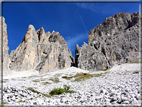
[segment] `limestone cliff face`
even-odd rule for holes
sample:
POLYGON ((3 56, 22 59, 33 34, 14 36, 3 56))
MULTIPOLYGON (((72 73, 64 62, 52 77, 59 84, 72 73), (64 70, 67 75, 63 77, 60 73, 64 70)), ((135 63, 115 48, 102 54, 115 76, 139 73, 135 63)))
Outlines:
POLYGON ((9 66, 8 68, 9 62, 9 54, 8 56, 9 49, 8 44, 7 31, 7 26, 5 22, 5 18, 1 16, 0 17, 0 59, 2 58, 3 60, 3 65, 2 65, 0 60, 0 64, 0 69, 1 71, 1 66, 3 66, 3 70, 6 71, 4 70, 9 70, 9 66), (1 47, 2 49, 1 44, 2 41, 1 41, 3 38, 3 44, 2 42, 3 50, 3 59, 1 56, 2 56, 1 53, 1 47))
POLYGON ((35 32, 35 28, 31 25, 29 25, 29 27, 25 36, 22 42, 17 48, 17 49, 11 52, 10 57, 11 60, 10 67, 11 70, 16 70, 20 71, 23 70, 27 70, 34 69, 40 72, 40 73, 44 73, 52 71, 69 67, 74 63, 74 59, 72 56, 71 52, 68 50, 66 41, 64 39, 59 33, 54 31, 52 33, 48 32, 46 34, 43 28, 42 28, 36 31, 35 32))
POLYGON ((15 49, 17 50, 15 50, 10 53, 10 57, 11 61, 10 66, 9 66, 11 70, 15 70, 19 71, 24 70, 34 69, 34 68, 38 62, 37 50, 38 38, 36 31, 35 33, 35 28, 31 25, 30 24, 24 38, 23 39, 22 43, 15 49))
POLYGON ((45 38, 43 38, 42 44, 38 44, 38 55, 39 63, 36 68, 36 70, 41 71, 39 72, 43 73, 56 70, 71 67, 74 62, 74 59, 70 51, 68 50, 66 41, 64 39, 59 33, 60 32, 55 32, 54 30, 51 34, 47 33, 46 34, 45 38))
POLYGON ((82 47, 76 48, 76 64, 79 68, 88 69, 93 69, 100 70, 108 68, 116 64, 120 64, 130 62, 136 61, 140 59, 140 54, 139 45, 140 47, 139 40, 139 13, 135 13, 131 14, 122 12, 124 13, 118 13, 115 15, 105 19, 103 23, 97 26, 93 29, 89 31, 88 40, 88 44, 85 48, 84 44, 82 47))

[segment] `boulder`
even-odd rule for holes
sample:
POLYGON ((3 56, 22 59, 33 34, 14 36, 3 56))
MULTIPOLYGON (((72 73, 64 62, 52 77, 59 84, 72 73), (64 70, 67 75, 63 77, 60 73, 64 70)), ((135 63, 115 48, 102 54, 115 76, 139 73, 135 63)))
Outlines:
POLYGON ((134 14, 127 13, 121 12, 123 13, 118 13, 115 15, 105 19, 103 23, 97 26, 91 30, 89 31, 88 40, 88 44, 90 45, 86 45, 86 47, 83 45, 82 47, 76 48, 76 66, 78 66, 80 68, 87 69, 91 69, 102 70, 113 66, 117 64, 121 64, 130 62, 137 61, 140 59, 140 54, 139 45, 140 47, 139 40, 139 13, 132 13, 134 14), (89 62, 90 60, 97 61, 96 63, 89 62), (82 65, 83 61, 87 62, 86 64, 82 65), (87 54, 84 53, 87 52, 87 54), (79 51, 79 55, 78 53, 79 51), (94 55, 95 53, 95 57, 94 55))
POLYGON ((7 30, 7 26, 5 22, 5 18, 1 16, 0 19, 0 60, 1 58, 0 64, 0 71, 2 66, 3 66, 3 71, 9 70, 9 66, 8 68, 9 65, 9 60, 10 62, 9 57, 8 51, 9 53, 8 41, 7 30), (1 54, 1 51, 3 51, 3 54, 1 54), (1 61, 3 61, 3 65, 1 62, 1 61), (1 35, 2 34, 4 35, 1 35))

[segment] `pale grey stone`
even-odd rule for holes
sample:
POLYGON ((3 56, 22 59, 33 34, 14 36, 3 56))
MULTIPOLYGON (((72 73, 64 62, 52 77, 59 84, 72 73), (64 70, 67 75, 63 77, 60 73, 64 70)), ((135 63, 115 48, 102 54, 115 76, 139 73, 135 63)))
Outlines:
POLYGON ((139 14, 141 13, 136 13, 130 14, 132 13, 127 13, 121 12, 123 13, 118 13, 115 15, 105 19, 103 23, 97 26, 91 30, 89 31, 88 40, 88 44, 90 45, 84 44, 82 47, 76 46, 76 53, 75 58, 76 66, 83 69, 92 70, 101 70, 112 67, 113 66, 117 64, 121 64, 131 62, 140 60, 140 54, 139 45, 140 47, 139 40, 139 25, 140 27, 139 20, 139 14))
POLYGON ((53 31, 52 34, 49 32, 45 33, 43 27, 40 29, 36 31, 33 25, 29 25, 29 27, 25 36, 23 39, 22 43, 18 46, 16 50, 13 50, 10 54, 11 63, 10 64, 10 69, 19 71, 26 70, 34 69, 40 72, 40 73, 44 73, 66 68, 73 66, 75 62, 71 52, 72 51, 68 50, 67 44, 64 38, 57 32, 53 31))
POLYGON ((8 51, 9 53, 8 41, 7 28, 7 24, 5 22, 5 18, 1 16, 0 17, 0 59, 2 58, 1 50, 2 46, 1 48, 1 42, 4 42, 2 43, 3 47, 3 65, 1 64, 1 60, 0 63, 0 71, 2 66, 3 66, 3 71, 5 71, 9 70, 9 65, 10 59, 9 61, 9 56, 8 51), (2 40, 4 41, 1 41, 2 40))

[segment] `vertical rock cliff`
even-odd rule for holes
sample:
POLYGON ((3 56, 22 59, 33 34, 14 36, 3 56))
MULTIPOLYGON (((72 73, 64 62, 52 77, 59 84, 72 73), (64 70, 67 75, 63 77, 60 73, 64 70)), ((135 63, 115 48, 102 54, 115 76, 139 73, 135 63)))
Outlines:
MULTIPOLYGON (((64 39, 59 33, 60 32, 57 32, 53 31, 52 33, 48 32, 45 35, 45 32, 44 32, 39 35, 39 36, 44 39, 42 39, 41 44, 38 44, 37 49, 38 47, 38 55, 39 63, 36 67, 36 71, 37 70, 43 73, 46 72, 53 71, 58 69, 62 69, 66 68, 71 67, 74 62, 74 59, 70 51, 68 50, 66 41, 64 39), (45 36, 40 36, 43 35, 45 36)), ((39 30, 40 31, 42 28, 39 30)))
POLYGON ((74 65, 74 59, 71 53, 68 49, 67 44, 63 37, 57 32, 53 31, 52 33, 48 32, 46 34, 43 28, 43 27, 40 29, 36 31, 35 32, 35 28, 31 25, 29 25, 29 27, 25 36, 22 42, 17 48, 17 49, 11 52, 10 57, 11 60, 10 67, 11 70, 17 70, 17 71, 34 69, 42 73, 44 73, 60 69, 66 68, 72 66, 73 63, 74 65))
POLYGON ((8 68, 9 64, 9 54, 8 56, 9 49, 8 45, 7 30, 7 26, 5 22, 5 18, 1 16, 0 17, 0 58, 1 59, 4 59, 3 60, 3 65, 2 64, 0 59, 0 67, 1 70, 1 66, 3 66, 3 70, 5 70, 3 71, 9 70, 9 66, 8 68), (2 53, 1 55, 2 51, 3 50, 3 58, 2 57, 2 53), (3 45, 3 49, 2 48, 3 45))
POLYGON ((30 24, 24 38, 23 39, 22 43, 15 49, 17 50, 15 50, 10 53, 10 57, 11 61, 10 66, 9 66, 11 70, 18 70, 16 71, 25 70, 34 69, 34 68, 38 62, 37 47, 38 41, 38 37, 36 31, 35 33, 35 28, 31 25, 30 24))
POLYGON ((87 70, 91 69, 102 70, 110 67, 116 64, 120 64, 130 62, 136 61, 140 59, 140 54, 139 45, 140 47, 139 40, 139 13, 132 13, 134 14, 127 13, 121 12, 123 13, 118 13, 115 15, 105 19, 103 23, 97 26, 93 29, 89 31, 88 40, 88 44, 85 44, 81 47, 76 46, 76 66, 80 67, 78 68, 89 69, 87 70))

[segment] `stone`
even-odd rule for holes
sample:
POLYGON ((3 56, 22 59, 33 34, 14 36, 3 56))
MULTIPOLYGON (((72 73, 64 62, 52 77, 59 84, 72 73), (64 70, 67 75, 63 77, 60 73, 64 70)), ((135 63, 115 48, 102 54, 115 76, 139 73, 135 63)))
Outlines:
POLYGON ((101 70, 103 67, 104 69, 108 67, 109 65, 107 61, 107 60, 104 55, 93 47, 85 43, 84 43, 82 47, 79 47, 77 44, 76 47, 75 55, 76 53, 75 59, 76 63, 75 61, 77 67, 80 68, 88 70, 101 70), (97 57, 98 56, 100 57, 97 57))
POLYGON ((10 58, 11 62, 9 68, 10 66, 10 70, 14 70, 18 71, 27 70, 34 69, 34 68, 37 64, 38 63, 37 50, 38 38, 37 34, 33 25, 29 25, 28 29, 24 37, 22 43, 15 49, 17 50, 13 50, 10 54, 10 58))
POLYGON ((77 44, 76 49, 75 58, 76 66, 83 69, 92 70, 90 69, 97 70, 103 70, 111 67, 115 65, 131 62, 140 60, 140 52, 139 45, 140 47, 139 40, 139 25, 140 27, 139 20, 139 14, 141 13, 136 13, 130 14, 132 13, 127 13, 121 12, 123 13, 118 13, 115 15, 105 19, 103 23, 95 27, 91 30, 89 31, 88 40, 88 44, 89 45, 85 44, 81 47, 80 48, 77 44))
POLYGON ((11 50, 10 57, 11 62, 10 65, 10 69, 13 70, 21 71, 26 70, 31 70, 31 69, 39 71, 40 73, 44 73, 57 70, 66 68, 70 67, 74 65, 75 61, 70 50, 68 50, 67 44, 65 40, 59 33, 54 31, 51 33, 49 32, 45 33, 45 31, 43 27, 36 31, 33 25, 29 25, 29 27, 25 36, 23 39, 22 43, 18 46, 16 50, 12 51, 11 50))
POLYGON ((53 71, 60 69, 68 68, 69 67, 73 66, 75 62, 70 50, 68 50, 66 41, 65 40, 59 33, 60 32, 57 32, 53 31, 51 35, 47 38, 43 39, 47 42, 42 41, 44 42, 42 44, 38 44, 38 55, 39 63, 36 67, 36 70, 41 72, 42 73, 53 71), (46 40, 47 39, 49 40, 46 40))
POLYGON ((10 70, 9 69, 9 65, 10 59, 9 61, 9 56, 8 52, 9 52, 8 42, 7 27, 6 23, 5 22, 5 18, 1 16, 0 17, 0 59, 1 61, 1 58, 3 58, 3 65, 2 64, 0 60, 0 64, 0 71, 2 66, 3 66, 3 70, 4 71, 10 70), (3 48, 3 57, 2 57, 1 50, 2 46, 3 48), (2 39, 3 36, 3 41, 2 39), (1 43, 2 42, 4 43, 1 43))

